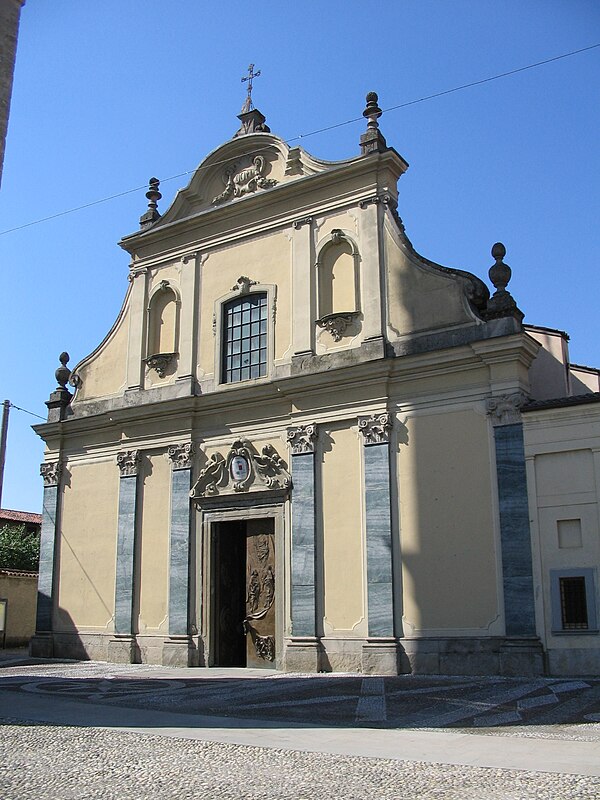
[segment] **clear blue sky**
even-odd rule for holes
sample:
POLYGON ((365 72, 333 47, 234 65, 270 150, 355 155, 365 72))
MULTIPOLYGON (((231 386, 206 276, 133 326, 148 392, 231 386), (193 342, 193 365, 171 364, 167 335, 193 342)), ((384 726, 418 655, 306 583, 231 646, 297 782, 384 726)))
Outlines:
MULTIPOLYGON (((163 179, 195 168, 206 154, 233 135, 245 94, 240 79, 252 61, 263 74, 255 82, 254 100, 274 132, 286 139, 362 115, 366 91, 377 90, 383 109, 600 42, 600 3, 596 0, 426 0, 341 0, 207 3, 200 0, 105 0, 95 3, 72 0, 27 0, 22 15, 0 205, 0 231, 145 184, 152 174, 163 179)), ((600 366, 597 329, 600 184, 600 48, 535 69, 382 115, 382 133, 411 165, 400 181, 399 211, 414 246, 425 256, 447 266, 469 269, 487 281, 491 244, 503 240, 513 272, 511 290, 530 323, 560 328, 571 333, 571 361, 600 366)), ((72 366, 98 345, 115 319, 126 290, 128 258, 115 242, 135 229, 147 203, 142 189, 110 202, 0 236, 3 288, 2 325, 3 360, 0 397, 43 416, 61 350, 69 350, 72 366)), ((40 511, 42 444, 28 426, 37 420, 12 409, 2 506, 40 511)), ((300 144, 319 158, 342 159, 356 154, 363 121, 304 138, 300 144)), ((161 183, 163 212, 188 177, 161 183)))

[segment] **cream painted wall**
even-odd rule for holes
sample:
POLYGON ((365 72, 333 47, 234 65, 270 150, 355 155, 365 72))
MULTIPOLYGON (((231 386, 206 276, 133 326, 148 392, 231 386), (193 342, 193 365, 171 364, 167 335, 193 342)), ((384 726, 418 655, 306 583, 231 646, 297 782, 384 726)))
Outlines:
POLYGON ((324 573, 324 598, 325 635, 330 636, 356 628, 364 619, 363 515, 361 501, 361 445, 357 431, 347 425, 325 427, 319 432, 317 457, 320 470, 323 502, 322 515, 320 522, 323 541, 324 573))
POLYGON ((461 283, 451 276, 446 276, 413 262, 401 248, 387 228, 385 234, 385 248, 387 261, 389 294, 388 303, 389 324, 398 336, 434 328, 439 328, 473 322, 473 318, 466 310, 461 283))
POLYGON ((568 649, 572 648, 589 649, 599 647, 599 637, 571 631, 565 634, 552 635, 552 598, 551 571, 557 569, 582 569, 591 568, 596 570, 595 601, 598 614, 598 594, 599 590, 597 569, 600 561, 599 515, 593 452, 589 449, 582 449, 553 453, 539 454, 534 458, 535 485, 537 492, 537 521, 543 602, 543 612, 546 644, 553 649, 568 649))
POLYGON ((58 631, 73 632, 75 628, 106 628, 110 626, 114 610, 116 547, 118 508, 119 471, 114 459, 83 464, 69 463, 67 467, 67 482, 63 489, 61 533, 59 540, 59 554, 58 631))
POLYGON ((145 457, 142 461, 140 475, 138 479, 141 498, 141 517, 139 521, 139 559, 140 581, 139 620, 138 629, 141 634, 163 628, 167 625, 168 605, 169 529, 171 469, 169 461, 163 453, 145 457))
POLYGON ((485 631, 499 618, 494 533, 491 458, 487 418, 473 411, 465 410, 434 415, 413 416, 406 421, 406 444, 400 444, 398 463, 404 598, 404 622, 406 635, 438 631, 450 634, 454 631, 485 631))
POLYGON ((8 647, 26 644, 35 632, 37 595, 37 573, 21 574, 17 571, 0 569, 0 598, 8 600, 6 623, 5 645, 8 647))
POLYGON ((129 318, 127 307, 115 328, 94 354, 77 370, 82 382, 77 392, 76 401, 86 400, 113 395, 123 390, 126 380, 127 354, 129 318))
POLYGON ((199 363, 201 375, 219 372, 219 363, 215 364, 215 336, 213 330, 213 318, 216 300, 228 294, 241 275, 264 284, 277 285, 277 300, 274 357, 279 360, 291 345, 291 277, 291 242, 287 235, 279 232, 255 238, 211 253, 203 264, 202 273, 202 292, 199 343, 199 363))

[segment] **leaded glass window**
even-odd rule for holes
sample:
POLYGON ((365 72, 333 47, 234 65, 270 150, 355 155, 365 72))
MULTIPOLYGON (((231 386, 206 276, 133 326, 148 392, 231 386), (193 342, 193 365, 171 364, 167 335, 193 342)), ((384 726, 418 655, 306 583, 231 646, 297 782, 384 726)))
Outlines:
POLYGON ((222 381, 226 383, 238 382, 267 375, 267 293, 254 293, 233 300, 225 304, 223 311, 223 330, 222 381))

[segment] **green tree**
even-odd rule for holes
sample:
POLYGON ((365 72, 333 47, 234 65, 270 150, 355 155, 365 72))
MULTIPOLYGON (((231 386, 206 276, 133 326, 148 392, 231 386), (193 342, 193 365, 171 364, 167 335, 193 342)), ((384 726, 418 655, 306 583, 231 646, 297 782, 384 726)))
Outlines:
POLYGON ((40 534, 26 532, 24 525, 14 525, 6 524, 0 528, 0 569, 12 569, 28 571, 37 571, 38 567, 40 551, 40 534))

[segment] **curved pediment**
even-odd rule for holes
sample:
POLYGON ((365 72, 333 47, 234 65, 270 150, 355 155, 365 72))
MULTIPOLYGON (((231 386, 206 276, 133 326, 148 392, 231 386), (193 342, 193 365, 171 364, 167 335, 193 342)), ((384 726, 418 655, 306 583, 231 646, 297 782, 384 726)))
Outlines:
POLYGON ((236 137, 216 149, 200 164, 187 187, 179 191, 169 209, 152 225, 154 229, 163 225, 264 192, 295 179, 328 169, 341 162, 328 162, 315 159, 299 147, 291 148, 281 138, 269 133, 258 132, 236 137))

